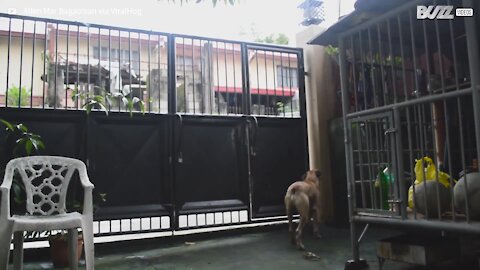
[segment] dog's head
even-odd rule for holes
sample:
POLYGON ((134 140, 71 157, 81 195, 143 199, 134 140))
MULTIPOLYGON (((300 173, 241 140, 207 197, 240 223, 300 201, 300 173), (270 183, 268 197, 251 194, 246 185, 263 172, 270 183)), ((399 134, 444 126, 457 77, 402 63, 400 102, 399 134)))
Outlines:
POLYGON ((302 176, 302 180, 305 181, 313 181, 317 183, 319 183, 320 178, 321 174, 322 173, 318 170, 314 169, 308 171, 302 176))

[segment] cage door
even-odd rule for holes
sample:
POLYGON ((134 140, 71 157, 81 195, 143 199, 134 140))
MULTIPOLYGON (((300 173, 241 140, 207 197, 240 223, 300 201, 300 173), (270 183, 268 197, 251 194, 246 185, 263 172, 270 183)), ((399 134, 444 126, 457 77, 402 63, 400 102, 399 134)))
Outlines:
POLYGON ((391 112, 387 112, 348 120, 348 126, 351 142, 349 146, 350 163, 351 177, 348 181, 353 181, 354 205, 355 214, 370 215, 395 216, 400 214, 398 205, 399 197, 396 168, 394 140, 393 134, 394 130, 393 117, 391 112))

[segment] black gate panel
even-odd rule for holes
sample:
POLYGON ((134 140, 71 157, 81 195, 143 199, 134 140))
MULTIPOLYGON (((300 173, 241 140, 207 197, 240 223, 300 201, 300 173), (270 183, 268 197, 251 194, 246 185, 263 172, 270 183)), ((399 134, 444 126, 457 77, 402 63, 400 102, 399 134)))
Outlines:
POLYGON ((232 118, 184 116, 183 119, 178 117, 175 126, 175 188, 176 204, 179 215, 193 213, 200 213, 218 211, 227 211, 247 209, 248 201, 248 183, 245 168, 246 160, 245 139, 245 122, 244 118, 232 118))
POLYGON ((91 180, 95 185, 98 192, 106 193, 108 198, 105 204, 97 214, 97 218, 157 216, 165 215, 171 203, 168 181, 169 174, 168 167, 169 146, 168 141, 168 117, 150 116, 135 117, 131 118, 124 114, 113 114, 108 117, 104 115, 91 116, 89 124, 88 160, 90 169, 91 180))
MULTIPOLYGON (((67 111, 60 114, 54 111, 35 110, 3 109, 0 113, 0 118, 7 120, 13 124, 21 123, 27 126, 30 132, 40 135, 45 145, 45 149, 39 154, 62 156, 83 159, 84 155, 84 143, 85 137, 84 128, 85 114, 81 112, 67 111)), ((0 140, 0 156, 2 157, 1 164, 5 165, 10 158, 12 153, 14 143, 0 140)), ((6 129, 0 128, 0 138, 5 138, 4 133, 6 129)))
POLYGON ((285 214, 284 199, 285 192, 290 184, 300 179, 308 167, 305 121, 304 119, 270 119, 258 119, 258 127, 256 131, 251 132, 251 162, 253 183, 253 189, 252 212, 254 218, 258 218, 280 216, 285 214))

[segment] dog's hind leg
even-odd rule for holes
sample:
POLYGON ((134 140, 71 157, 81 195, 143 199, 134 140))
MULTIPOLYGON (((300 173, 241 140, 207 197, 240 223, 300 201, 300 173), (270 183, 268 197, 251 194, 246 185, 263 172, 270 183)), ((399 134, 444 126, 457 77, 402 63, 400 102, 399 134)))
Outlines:
POLYGON ((289 197, 286 196, 285 198, 285 202, 286 212, 288 219, 288 228, 291 239, 291 242, 294 246, 295 242, 295 235, 293 227, 293 206, 291 201, 289 197))
POLYGON ((309 200, 307 196, 303 194, 297 198, 296 204, 300 217, 299 223, 296 230, 295 235, 295 239, 297 248, 300 250, 305 250, 301 237, 302 237, 302 233, 304 226, 308 223, 309 219, 309 200))

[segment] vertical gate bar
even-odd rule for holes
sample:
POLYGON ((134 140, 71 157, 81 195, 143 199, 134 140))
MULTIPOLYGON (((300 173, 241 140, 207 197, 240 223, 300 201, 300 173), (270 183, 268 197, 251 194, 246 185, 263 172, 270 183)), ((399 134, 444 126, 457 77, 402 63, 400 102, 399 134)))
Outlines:
POLYGON ((405 58, 405 54, 403 40, 403 33, 401 20, 400 16, 397 15, 397 20, 399 37, 400 41, 400 51, 402 62, 402 82, 404 94, 404 100, 408 100, 407 88, 406 83, 406 77, 405 58))
MULTIPOLYGON (((97 76, 98 76, 97 81, 98 87, 97 85, 98 92, 101 96, 102 95, 101 90, 102 92, 101 74, 101 56, 102 58, 101 49, 102 51, 101 42, 101 29, 99 26, 98 31, 98 45, 97 43, 98 49, 98 63, 97 67, 98 69, 97 76)), ((95 87, 94 90, 95 91, 95 87)), ((97 93, 93 93, 95 94, 97 93)))
POLYGON ((370 26, 367 30, 368 40, 368 51, 370 54, 370 61, 369 65, 370 69, 369 71, 370 77, 369 79, 371 80, 373 91, 373 101, 374 107, 379 107, 378 95, 377 90, 376 83, 375 72, 374 72, 376 64, 374 51, 372 43, 371 30, 370 26))
MULTIPOLYGON (((152 100, 151 97, 151 86, 152 88, 151 81, 152 74, 151 65, 151 30, 148 34, 148 48, 147 46, 148 54, 148 95, 147 104, 148 108, 147 109, 150 114, 151 111, 152 100)), ((160 84, 160 79, 159 82, 160 84)))
MULTIPOLYGON (((352 64, 353 82, 353 89, 355 104, 355 110, 353 111, 357 112, 358 110, 358 100, 357 91, 356 64, 355 48, 354 43, 354 35, 351 35, 350 38, 350 45, 352 52, 352 64)), ((349 110, 350 112, 350 107, 349 110)))
MULTIPOLYGON (((129 81, 129 93, 130 99, 133 99, 132 79, 132 60, 131 39, 131 31, 128 31, 128 55, 129 81)), ((128 110, 127 106, 124 110, 128 110)))
MULTIPOLYGON (((10 63, 11 47, 11 23, 12 19, 10 17, 9 19, 8 36, 7 55, 6 76, 5 101, 5 107, 8 107, 8 102, 9 76, 10 63)), ((45 39, 46 41, 46 36, 48 35, 45 35, 45 39)))
POLYGON ((142 65, 141 56, 142 52, 141 43, 141 34, 139 31, 137 34, 138 41, 137 39, 138 46, 137 48, 138 54, 138 73, 137 77, 138 79, 139 97, 141 103, 144 99, 144 92, 142 86, 141 73, 142 65))
MULTIPOLYGON (((168 54, 167 63, 168 81, 168 113, 172 114, 176 114, 176 82, 175 49, 175 36, 171 34, 167 36, 168 48, 167 46, 168 54)), ((160 94, 159 97, 160 100, 160 94)))
POLYGON ((233 42, 232 46, 233 68, 233 82, 234 98, 235 110, 234 112, 235 114, 239 114, 238 107, 237 84, 236 71, 237 67, 235 64, 235 54, 236 56, 235 49, 235 45, 233 42))
MULTIPOLYGON (((382 169, 383 165, 381 161, 380 152, 380 136, 378 130, 378 126, 381 122, 377 120, 372 121, 374 125, 375 139, 375 144, 376 144, 374 148, 376 153, 377 173, 377 177, 375 181, 378 179, 379 187, 379 197, 380 201, 379 206, 380 209, 385 210, 383 207, 384 199, 388 200, 389 199, 383 198, 382 186, 382 182, 380 178, 380 170, 382 169)), ((375 184, 374 186, 374 191, 376 194, 375 184)))
POLYGON ((33 89, 34 74, 35 56, 36 38, 36 30, 37 22, 35 19, 34 24, 33 34, 32 55, 32 65, 31 76, 31 80, 30 99, 30 108, 34 107, 33 106, 33 97, 34 87, 33 89))
MULTIPOLYGON (((123 95, 123 87, 122 83, 123 83, 122 77, 121 66, 122 61, 121 46, 121 32, 119 29, 118 34, 118 56, 119 74, 119 93, 120 91, 123 95)), ((118 110, 120 113, 121 109, 121 103, 122 101, 120 95, 118 98, 118 110)))
MULTIPOLYGON (((432 132, 433 146, 432 144, 433 150, 433 160, 436 165, 436 169, 435 180, 437 182, 436 189, 437 206, 438 216, 439 220, 441 220, 441 211, 440 198, 439 183, 440 185, 439 178, 439 165, 443 164, 444 160, 439 160, 439 152, 438 154, 439 149, 437 149, 437 144, 441 143, 437 137, 436 132, 438 125, 438 117, 436 111, 439 106, 436 102, 432 102, 431 105, 432 132)), ((443 56, 441 47, 440 36, 438 25, 438 20, 434 20, 437 45, 438 55, 439 59, 441 83, 442 93, 445 93, 445 89, 443 69, 443 56)), ((434 4, 436 5, 438 1, 434 0, 434 4)), ((431 83, 429 80, 429 86, 431 83)))
POLYGON ((212 89, 214 92, 213 83, 213 77, 212 73, 213 57, 212 53, 213 51, 213 46, 209 39, 207 42, 208 44, 207 56, 208 62, 208 74, 209 88, 210 114, 213 115, 213 108, 214 96, 211 95, 215 93, 211 93, 212 89))
POLYGON ((192 83, 193 90, 192 88, 193 100, 193 113, 196 114, 196 110, 195 85, 195 60, 194 49, 195 45, 194 42, 194 38, 191 39, 192 43, 192 81, 193 85, 192 83))
MULTIPOLYGON (((276 77, 276 73, 275 56, 275 51, 272 50, 272 67, 273 65, 272 71, 273 75, 272 73, 274 92, 274 96, 273 101, 274 105, 272 113, 273 114, 276 116, 278 115, 277 102, 278 99, 277 94, 278 81, 276 77)), ((303 57, 303 52, 302 54, 302 59, 303 57)), ((278 77, 278 74, 277 75, 278 77)))
MULTIPOLYGON (((157 40, 158 38, 157 44, 158 48, 157 53, 157 58, 158 78, 158 113, 161 113, 161 73, 162 75, 161 68, 161 48, 162 50, 161 41, 161 36, 157 35, 157 40)), ((168 83, 167 90, 167 112, 169 112, 169 106, 168 108, 170 94, 169 87, 170 74, 168 73, 169 65, 167 62, 167 85, 168 83)), ((168 61, 169 53, 168 45, 168 36, 167 38, 167 60, 168 61)))
MULTIPOLYGON (((187 113, 188 111, 187 92, 186 72, 186 68, 185 43, 185 39, 186 38, 182 37, 182 57, 183 67, 182 65, 183 73, 183 82, 184 90, 183 88, 184 94, 184 101, 183 99, 184 105, 184 113, 187 113)), ((178 108, 177 109, 178 111, 178 108)))
POLYGON ((55 58, 54 85, 54 109, 56 109, 57 101, 57 80, 58 62, 58 45, 59 29, 59 25, 57 22, 55 30, 55 58))
MULTIPOLYGON (((452 149, 450 145, 450 133, 448 127, 448 115, 447 104, 444 99, 444 113, 446 130, 447 152, 448 156, 449 174, 450 191, 451 197, 453 202, 455 201, 455 196, 453 190, 454 185, 452 175, 453 170, 452 169, 452 160, 451 155, 452 149)), ((460 90, 458 78, 456 50, 453 25, 452 20, 449 20, 449 30, 453 59, 454 70, 455 84, 455 88, 457 91, 460 90)), ((451 206, 452 213, 456 214, 455 203, 452 203, 451 206)), ((452 216, 452 221, 456 222, 456 215, 454 214, 452 216)), ((451 5, 451 0, 447 0, 447 5, 451 5)))
POLYGON ((25 29, 24 31, 25 24, 25 20, 22 20, 21 42, 20 49, 20 65, 19 82, 18 101, 18 106, 19 108, 22 106, 21 103, 22 82, 23 62, 24 40, 25 29))
MULTIPOLYGON (((427 81, 429 82, 431 78, 431 72, 430 59, 430 55, 428 43, 428 36, 426 26, 426 20, 423 20, 422 23, 423 34, 425 50, 425 54, 427 71, 427 81)), ((427 89, 427 90, 429 93, 430 94, 431 89, 427 89)))
POLYGON ((396 143, 395 141, 396 150, 395 148, 397 162, 393 162, 396 164, 396 177, 398 185, 400 198, 401 202, 400 209, 402 219, 406 219, 407 215, 406 208, 408 204, 404 203, 408 201, 407 195, 405 192, 404 166, 403 161, 403 144, 401 128, 401 119, 399 109, 395 108, 393 111, 394 115, 394 124, 395 124, 394 128, 396 128, 395 137, 396 143))
MULTIPOLYGON (((80 34, 80 26, 77 26, 77 32, 76 43, 77 65, 76 64, 77 75, 75 89, 75 93, 78 94, 79 88, 80 79, 79 66, 79 52, 80 34)), ((79 109, 79 105, 78 98, 75 98, 75 105, 77 111, 79 109)), ((45 74, 45 71, 44 72, 45 74)))
MULTIPOLYGON (((45 31, 44 40, 43 62, 43 76, 42 103, 42 109, 46 108, 45 107, 45 89, 47 77, 46 68, 47 57, 46 50, 47 46, 48 26, 46 21, 44 31, 45 31)), ((8 83, 8 63, 7 65, 7 85, 8 83)))
POLYGON ((236 78, 236 72, 235 55, 236 55, 235 50, 235 44, 232 44, 232 49, 233 67, 233 76, 234 94, 234 102, 233 102, 235 107, 234 112, 235 114, 239 114, 237 100, 237 95, 236 78))
POLYGON ((389 44, 390 64, 392 76, 392 80, 394 103, 397 103, 397 98, 396 79, 396 71, 395 60, 396 58, 393 52, 392 44, 391 27, 390 23, 390 19, 387 19, 387 32, 389 44))
POLYGON ((293 117, 293 93, 292 91, 293 83, 291 63, 291 55, 289 52, 288 57, 288 75, 289 81, 288 79, 289 84, 290 100, 290 117, 294 118, 293 117))
POLYGON ((258 58, 258 49, 255 50, 255 54, 256 72, 257 90, 257 98, 256 96, 257 102, 257 113, 252 113, 255 114, 259 114, 260 102, 260 92, 259 94, 260 85, 259 81, 260 81, 259 71, 258 58))
MULTIPOLYGON (((297 78, 298 83, 299 99, 300 117, 306 120, 304 125, 305 127, 305 137, 304 135, 306 149, 308 149, 308 140, 306 139, 308 135, 307 128, 307 123, 306 100, 305 77, 305 69, 303 49, 302 48, 297 55, 297 66, 298 76, 297 74, 298 80, 297 78)), ((307 163, 306 161, 307 167, 309 163, 308 160, 308 153, 306 153, 307 159, 307 163)))
POLYGON ((381 84, 380 88, 383 93, 383 105, 385 105, 389 104, 388 99, 389 99, 388 88, 386 85, 384 66, 384 61, 383 46, 382 41, 380 28, 380 24, 377 24, 377 35, 379 56, 381 76, 382 86, 381 84))
POLYGON ((367 121, 365 121, 366 136, 367 150, 366 148, 368 167, 368 181, 370 192, 371 199, 372 203, 372 207, 375 208, 377 205, 377 199, 375 190, 373 184, 372 186, 372 182, 374 178, 372 170, 372 162, 371 155, 373 151, 372 149, 372 145, 370 127, 371 122, 367 121))
POLYGON ((365 69, 365 52, 363 48, 363 44, 362 31, 360 31, 359 34, 360 53, 361 69, 362 84, 363 100, 363 110, 365 110, 368 108, 367 103, 367 99, 366 92, 367 90, 366 86, 365 69))
MULTIPOLYGON (((109 88, 109 93, 111 94, 113 93, 113 89, 111 89, 112 84, 111 81, 112 81, 111 74, 111 37, 111 29, 108 29, 108 62, 109 60, 108 76, 109 80, 108 81, 109 85, 108 90, 109 88)), ((108 105, 108 112, 112 111, 111 110, 111 103, 109 100, 108 105)))
POLYGON ((266 97, 265 114, 268 115, 269 115, 269 98, 268 87, 268 83, 267 60, 267 52, 265 49, 264 54, 265 76, 265 81, 266 97))
POLYGON ((354 217, 355 187, 355 183, 352 172, 352 157, 348 147, 352 147, 352 143, 350 133, 350 129, 348 125, 347 118, 348 110, 349 106, 347 72, 345 47, 343 38, 339 38, 339 53, 342 96, 342 106, 343 116, 344 136, 345 150, 346 162, 347 186, 349 209, 350 235, 352 254, 354 262, 359 262, 359 248, 356 237, 356 226, 353 217, 354 217))
MULTIPOLYGON (((475 17, 464 17, 465 23, 466 34, 467 40, 467 45, 469 60, 469 67, 471 75, 471 83, 473 91, 472 95, 475 125, 475 134, 476 152, 477 156, 480 155, 480 97, 479 88, 480 78, 479 51, 478 53, 479 47, 477 37, 478 30, 475 21, 475 17)), ((469 7, 473 7, 473 1, 469 0, 463 0, 464 6, 469 7)))
MULTIPOLYGON (((465 173, 466 171, 466 165, 464 149, 464 145, 463 128, 462 118, 461 101, 459 97, 457 97, 458 118, 460 138, 460 147, 459 145, 461 155, 462 169, 465 173)), ((466 221, 468 222, 470 221, 469 210, 468 198, 468 194, 467 190, 468 190, 467 178, 465 175, 464 186, 465 206, 466 217, 466 221)))
POLYGON ((283 117, 285 117, 285 106, 284 102, 285 98, 285 88, 284 81, 285 83, 284 76, 283 58, 283 55, 281 51, 280 54, 280 62, 281 60, 280 67, 280 75, 282 87, 282 104, 283 117))
POLYGON ((205 73, 204 68, 206 68, 206 64, 204 60, 203 51, 204 46, 205 48, 205 44, 202 39, 199 39, 199 47, 200 67, 200 82, 201 84, 200 91, 202 91, 201 97, 202 96, 200 103, 201 103, 201 107, 199 108, 200 112, 201 113, 205 113, 205 105, 206 103, 205 98, 206 88, 206 84, 204 84, 204 79, 205 73))
POLYGON ((217 110, 219 116, 221 114, 220 107, 220 90, 219 86, 220 86, 219 80, 220 76, 219 71, 219 48, 218 41, 215 41, 216 53, 216 72, 217 76, 216 77, 217 85, 216 89, 217 99, 217 110))
POLYGON ((251 113, 250 104, 251 106, 250 84, 249 64, 248 49, 247 45, 245 43, 241 43, 241 55, 242 77, 242 108, 243 114, 248 115, 252 114, 251 113))
MULTIPOLYGON (((358 121, 360 122, 356 122, 357 124, 355 131, 358 146, 357 148, 359 160, 360 185, 361 192, 362 196, 361 195, 362 203, 362 208, 366 208, 367 205, 366 200, 364 176, 363 166, 364 168, 363 155, 363 150, 362 141, 360 135, 361 124, 362 122, 358 121)), ((355 188, 356 188, 355 169, 353 172, 353 180, 355 184, 355 188)), ((354 149, 354 145, 352 140, 352 149, 353 151, 354 149)), ((352 150, 352 157, 354 159, 354 155, 352 150)), ((352 166, 356 166, 353 164, 352 162, 352 166)), ((348 128, 351 128, 350 125, 348 128)))
POLYGON ((90 26, 87 26, 87 98, 89 97, 90 93, 90 26))
POLYGON ((69 40, 70 28, 70 24, 67 25, 66 50, 66 83, 67 87, 65 87, 65 109, 69 108, 68 107, 68 97, 67 92, 70 88, 69 87, 69 40))
POLYGON ((225 80, 226 98, 226 113, 228 116, 229 112, 229 103, 230 95, 228 91, 228 77, 227 60, 227 49, 226 42, 222 42, 224 43, 224 55, 225 59, 224 63, 225 71, 225 80))
POLYGON ((425 210, 425 214, 427 218, 428 219, 429 219, 428 208, 428 201, 427 197, 428 191, 426 183, 427 181, 425 169, 423 159, 427 154, 428 156, 428 144, 426 126, 427 125, 425 117, 425 104, 420 104, 419 106, 419 110, 418 112, 419 116, 420 144, 420 149, 422 161, 422 168, 423 182, 422 182, 424 189, 423 198, 424 196, 425 210))

